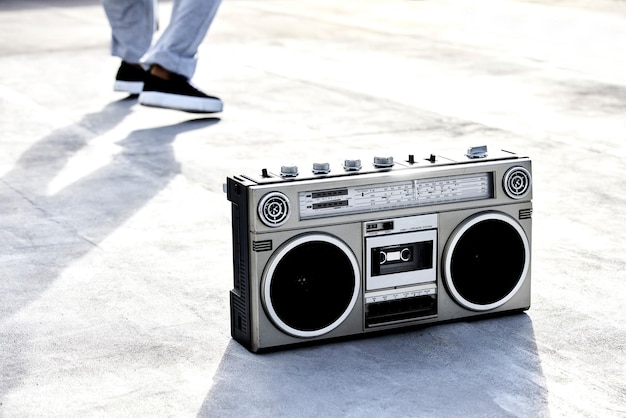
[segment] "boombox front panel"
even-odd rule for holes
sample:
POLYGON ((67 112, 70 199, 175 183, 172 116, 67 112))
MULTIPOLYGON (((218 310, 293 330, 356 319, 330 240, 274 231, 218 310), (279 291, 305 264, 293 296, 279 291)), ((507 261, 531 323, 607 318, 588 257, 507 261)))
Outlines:
POLYGON ((228 198, 232 202, 234 287, 231 293, 231 334, 252 352, 397 328, 528 309, 530 305, 530 274, 532 197, 530 160, 509 153, 490 159, 469 159, 413 168, 404 166, 343 175, 306 178, 235 176, 227 179, 228 198))

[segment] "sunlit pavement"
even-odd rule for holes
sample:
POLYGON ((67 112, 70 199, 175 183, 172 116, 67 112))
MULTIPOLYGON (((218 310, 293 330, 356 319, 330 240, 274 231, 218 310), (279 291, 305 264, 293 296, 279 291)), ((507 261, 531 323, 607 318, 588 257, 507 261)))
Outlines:
MULTIPOLYGON (((0 5, 0 387, 0 416, 164 416, 241 417, 352 416, 435 417, 626 416, 626 309, 626 199, 626 2, 617 0, 477 0, 258 1, 225 0, 201 49, 195 84, 225 101, 224 113, 201 115, 143 107, 133 98, 111 91, 118 61, 108 54, 109 28, 98 0, 1 0, 0 5), (531 156, 533 164, 532 307, 524 314, 472 322, 462 322, 255 356, 230 339, 228 291, 232 288, 230 205, 221 189, 226 177, 286 164, 357 157, 368 161, 375 153, 425 155, 445 149, 463 150, 483 143, 531 156)), ((159 18, 165 27, 171 4, 163 1, 159 18)))

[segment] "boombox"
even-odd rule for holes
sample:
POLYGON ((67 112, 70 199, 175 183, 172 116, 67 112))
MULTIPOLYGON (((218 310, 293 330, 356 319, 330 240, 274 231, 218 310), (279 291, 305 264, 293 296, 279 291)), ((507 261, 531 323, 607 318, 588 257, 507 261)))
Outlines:
POLYGON ((262 169, 258 174, 229 176, 224 189, 232 206, 232 230, 234 285, 230 294, 231 336, 252 352, 395 329, 526 310, 530 307, 531 218, 532 214, 531 159, 503 150, 491 152, 485 145, 446 155, 431 154, 418 159, 413 154, 399 162, 391 156, 375 156, 372 161, 345 160, 334 166, 327 162, 314 163, 311 170, 301 173, 296 165, 281 166, 278 170, 262 169))

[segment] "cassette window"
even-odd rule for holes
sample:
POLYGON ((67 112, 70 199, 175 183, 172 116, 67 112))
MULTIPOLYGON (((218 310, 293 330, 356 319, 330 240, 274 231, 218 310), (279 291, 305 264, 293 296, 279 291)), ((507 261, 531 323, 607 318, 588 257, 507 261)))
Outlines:
POLYGON ((433 268, 433 247, 434 243, 431 239, 430 241, 416 242, 374 248, 371 250, 372 268, 371 275, 375 276, 433 268))

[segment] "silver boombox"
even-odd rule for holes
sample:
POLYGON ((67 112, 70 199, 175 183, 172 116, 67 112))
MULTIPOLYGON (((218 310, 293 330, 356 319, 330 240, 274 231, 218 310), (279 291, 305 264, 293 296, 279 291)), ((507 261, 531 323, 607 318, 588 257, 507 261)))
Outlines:
POLYGON ((404 161, 394 161, 393 156, 375 157, 369 167, 358 160, 347 160, 331 169, 330 163, 315 163, 311 172, 299 173, 296 166, 283 166, 278 173, 264 169, 256 175, 240 175, 227 178, 226 192, 232 208, 234 286, 230 294, 231 336, 253 352, 292 345, 412 326, 525 310, 530 307, 531 217, 532 213, 531 160, 507 151, 488 152, 484 145, 456 155, 434 155, 420 160, 411 155, 404 161))

